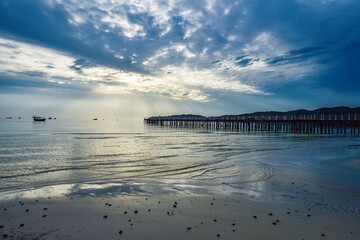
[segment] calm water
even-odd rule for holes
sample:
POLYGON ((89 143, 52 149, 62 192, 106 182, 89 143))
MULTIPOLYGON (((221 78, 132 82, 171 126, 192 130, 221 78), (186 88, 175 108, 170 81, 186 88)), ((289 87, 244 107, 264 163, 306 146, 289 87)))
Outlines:
POLYGON ((106 194, 156 194, 171 193, 190 194, 194 193, 217 194, 243 194, 257 200, 271 200, 322 208, 349 213, 360 216, 360 168, 359 164, 360 154, 360 138, 352 137, 263 133, 248 133, 229 131, 206 131, 198 129, 174 129, 145 126, 141 123, 125 123, 114 121, 76 121, 48 120, 44 123, 37 123, 30 120, 9 120, 1 119, 0 127, 0 195, 4 198, 11 196, 28 196, 43 194, 87 195, 96 196, 106 194))

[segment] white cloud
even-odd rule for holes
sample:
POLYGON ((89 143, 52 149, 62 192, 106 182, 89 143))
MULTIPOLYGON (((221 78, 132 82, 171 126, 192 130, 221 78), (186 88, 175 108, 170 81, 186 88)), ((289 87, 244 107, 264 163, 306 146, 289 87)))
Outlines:
MULTIPOLYGON (((8 40, 0 38, 0 54, 9 60, 0 62, 0 75, 7 76, 11 75, 15 78, 20 78, 25 72, 27 75, 27 79, 39 81, 56 83, 60 85, 70 85, 85 88, 95 93, 102 94, 147 94, 160 95, 174 99, 186 99, 205 102, 214 99, 208 92, 219 90, 253 94, 264 94, 263 92, 249 85, 243 84, 235 79, 229 79, 218 71, 214 71, 207 69, 194 69, 193 66, 184 63, 179 66, 168 65, 154 71, 152 75, 147 75, 119 70, 103 66, 92 65, 85 67, 81 67, 81 64, 74 65, 80 70, 71 69, 77 59, 66 55, 64 53, 41 47, 25 43, 8 40), (6 47, 8 45, 14 46, 12 48, 6 47)), ((176 45, 170 50, 183 52, 186 57, 195 57, 182 45, 176 45)), ((159 57, 166 54, 169 49, 165 49, 163 53, 158 53, 159 57)))
POLYGON ((138 37, 144 37, 147 35, 145 34, 143 26, 142 26, 138 24, 133 24, 129 22, 126 16, 113 15, 109 15, 102 18, 102 22, 107 24, 111 28, 120 28, 122 31, 123 35, 129 38, 138 37))

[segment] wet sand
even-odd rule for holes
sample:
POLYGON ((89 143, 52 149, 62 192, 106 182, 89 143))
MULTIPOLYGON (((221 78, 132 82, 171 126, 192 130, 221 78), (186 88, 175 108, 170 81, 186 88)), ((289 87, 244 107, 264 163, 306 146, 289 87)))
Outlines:
POLYGON ((87 196, 48 198, 39 198, 4 200, 0 201, 0 238, 13 239, 288 239, 337 239, 360 239, 360 232, 358 228, 360 220, 353 217, 318 209, 298 208, 294 209, 271 201, 265 203, 239 196, 223 196, 193 195, 189 196, 167 194, 159 196, 111 196, 107 197, 87 196))
POLYGON ((344 165, 350 167, 358 169, 360 169, 360 159, 356 159, 348 161, 347 161, 343 163, 344 165))

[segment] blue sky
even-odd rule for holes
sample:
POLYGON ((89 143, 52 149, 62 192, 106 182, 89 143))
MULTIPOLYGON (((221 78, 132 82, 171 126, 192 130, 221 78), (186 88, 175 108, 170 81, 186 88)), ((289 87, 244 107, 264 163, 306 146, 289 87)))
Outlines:
POLYGON ((311 109, 324 106, 360 106, 360 78, 359 68, 360 46, 360 1, 302 0, 209 1, 177 0, 164 1, 56 0, 1 0, 0 8, 0 115, 18 114, 57 114, 61 116, 77 116, 86 118, 95 115, 144 117, 142 116, 184 113, 196 113, 208 115, 232 114, 265 110, 290 110, 300 108, 311 109))

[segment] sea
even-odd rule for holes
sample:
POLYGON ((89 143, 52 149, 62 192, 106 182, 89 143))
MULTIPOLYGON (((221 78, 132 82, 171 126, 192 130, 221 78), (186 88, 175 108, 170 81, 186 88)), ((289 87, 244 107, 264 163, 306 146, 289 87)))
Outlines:
POLYGON ((0 119, 0 200, 37 197, 70 196, 95 196, 183 194, 187 195, 204 194, 209 195, 244 196, 257 201, 272 201, 328 210, 360 217, 360 136, 301 134, 227 130, 210 130, 198 128, 182 128, 149 126, 140 121, 121 121, 105 119, 83 121, 73 120, 46 120, 46 122, 34 122, 30 119, 0 119))

